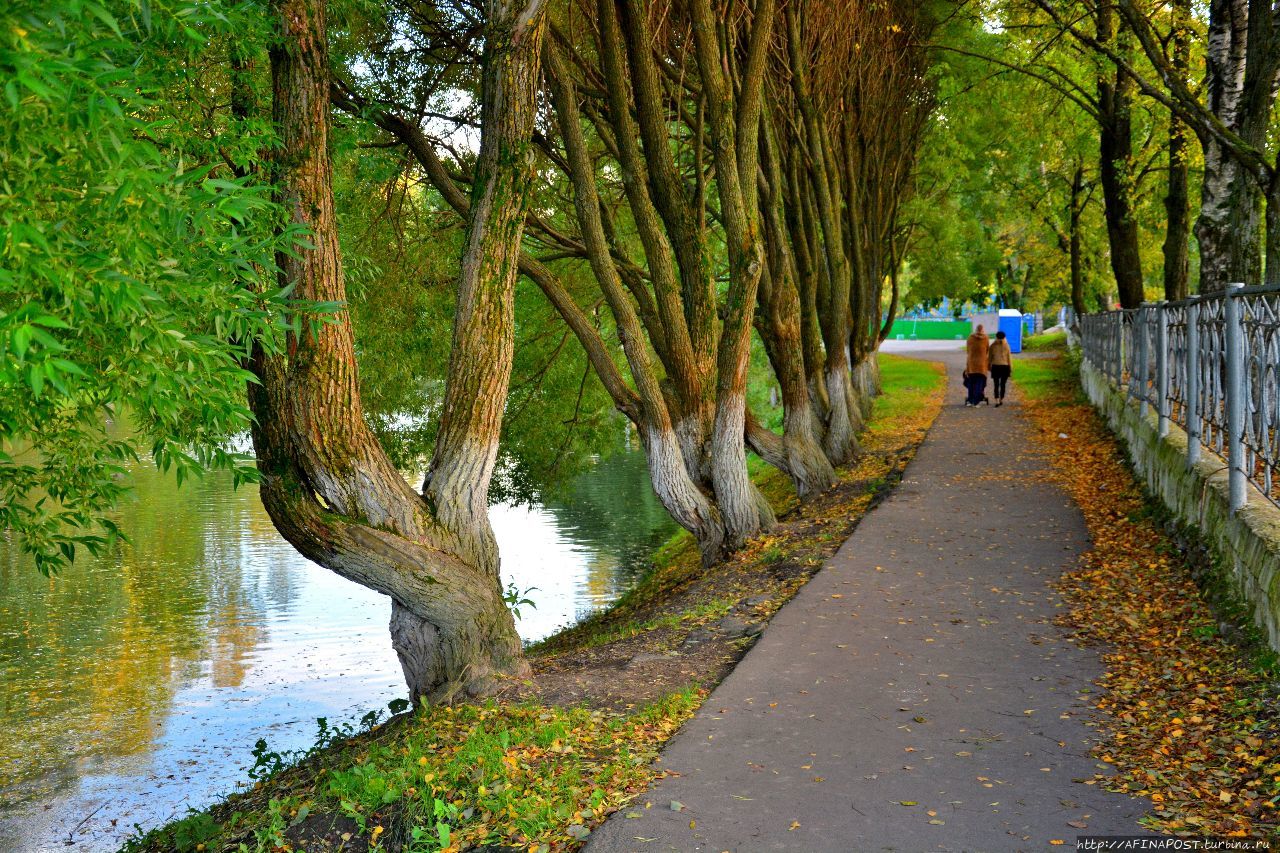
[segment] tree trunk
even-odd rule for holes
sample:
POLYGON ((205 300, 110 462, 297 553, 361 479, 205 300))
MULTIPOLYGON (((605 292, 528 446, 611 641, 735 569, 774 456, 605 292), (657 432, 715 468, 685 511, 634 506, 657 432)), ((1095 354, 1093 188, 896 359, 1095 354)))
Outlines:
POLYGON ((724 557, 725 533, 721 516, 691 478, 645 342, 643 328, 629 298, 624 291, 606 239, 594 171, 583 135, 576 88, 554 47, 547 54, 548 77, 557 119, 565 145, 569 176, 574 188, 575 210, 592 269, 616 318, 619 335, 641 401, 636 423, 641 436, 655 493, 674 520, 692 533, 700 547, 704 563, 710 564, 724 557))
POLYGON ((1069 214, 1069 251, 1071 294, 1071 303, 1076 316, 1080 317, 1087 313, 1084 297, 1084 285, 1083 280, 1081 234, 1081 219, 1083 211, 1083 167, 1078 164, 1072 179, 1069 214))
POLYGON ((1211 141, 1206 150, 1199 216, 1195 228, 1201 255, 1201 293, 1221 292, 1229 283, 1257 283, 1261 270, 1261 197, 1255 182, 1236 161, 1225 155, 1220 146, 1211 141))
POLYGON ((895 252, 890 262, 890 300, 885 319, 878 334, 878 343, 883 343, 891 333, 900 297, 899 287, 900 263, 895 252))
MULTIPOLYGON (((499 676, 528 674, 513 620, 500 594, 497 553, 486 512, 487 483, 492 472, 509 376, 513 325, 510 308, 532 162, 528 155, 542 27, 540 3, 523 10, 494 2, 486 42, 480 181, 468 232, 441 435, 431 469, 427 499, 413 490, 386 457, 362 416, 351 320, 347 311, 304 325, 304 333, 290 338, 288 354, 257 353, 253 366, 260 383, 249 387, 264 504, 280 533, 307 557, 349 579, 393 597, 391 633, 413 699, 445 700, 491 692, 499 676)), ((324 0, 274 0, 281 38, 271 51, 274 115, 280 141, 274 155, 275 182, 292 224, 306 229, 309 245, 278 257, 282 285, 293 285, 295 299, 345 304, 346 296, 333 204, 329 150, 329 68, 324 0)))
POLYGON ((1165 299, 1171 301, 1183 300, 1188 294, 1189 266, 1189 242, 1191 221, 1188 204, 1188 177, 1186 127, 1176 115, 1171 115, 1169 135, 1169 174, 1167 192, 1164 202, 1166 211, 1166 234, 1163 246, 1165 299))
MULTIPOLYGON (((709 0, 688 0, 696 56, 713 139, 713 152, 729 265, 729 283, 717 356, 716 414, 711 439, 711 479, 731 549, 774 524, 773 514, 748 477, 744 442, 746 423, 745 400, 752 322, 764 260, 754 193, 745 188, 756 184, 757 165, 755 141, 759 126, 764 66, 753 67, 751 78, 743 79, 735 100, 734 87, 722 72, 722 46, 715 36, 719 29, 709 0), (748 149, 738 143, 750 138, 748 149), (747 125, 739 131, 738 120, 747 125)), ((773 25, 774 5, 773 0, 756 0, 751 42, 767 43, 773 25)))
POLYGON ((848 351, 851 272, 841 225, 841 217, 833 197, 836 176, 825 122, 811 99, 807 75, 808 58, 802 43, 800 18, 793 6, 786 8, 787 37, 792 89, 801 114, 805 147, 822 241, 822 264, 828 293, 819 295, 817 305, 825 351, 823 382, 828 409, 823 448, 833 465, 843 465, 857 452, 857 404, 852 391, 848 351))
MULTIPOLYGON (((717 325, 714 277, 706 244, 707 232, 700 210, 694 210, 672 155, 671 136, 659 70, 652 51, 655 40, 648 23, 649 4, 641 0, 610 0, 624 13, 616 20, 625 36, 639 137, 643 139, 643 149, 653 201, 666 226, 680 271, 681 295, 690 337, 703 376, 712 374, 717 340, 717 325)), ((615 109, 614 121, 620 121, 620 113, 615 109)))
MULTIPOLYGON (((1111 74, 1100 75, 1098 80, 1100 131, 1100 173, 1112 268, 1118 287, 1122 308, 1137 308, 1144 300, 1138 226, 1133 207, 1133 196, 1131 103, 1135 85, 1130 75, 1117 66, 1111 74)), ((1100 4, 1097 13, 1098 41, 1105 43, 1115 39, 1114 13, 1110 5, 1100 4)), ((1129 40, 1122 36, 1117 40, 1122 44, 1129 40)))
POLYGON ((1280 161, 1279 159, 1267 193, 1266 206, 1266 247, 1264 272, 1266 285, 1280 284, 1280 161))
POLYGON ((879 367, 875 352, 869 352, 852 370, 852 383, 859 400, 863 402, 863 418, 870 418, 874 404, 874 399, 880 392, 879 367))
POLYGON ((651 482, 658 499, 676 522, 693 535, 699 546, 703 564, 709 566, 724 559, 731 548, 726 537, 725 527, 717 505, 713 505, 690 477, 681 441, 676 432, 667 425, 650 425, 642 435, 651 482))
POLYGON ((818 439, 819 430, 803 369, 799 321, 799 298, 793 284, 788 284, 782 275, 774 276, 770 266, 762 283, 761 317, 758 322, 760 335, 779 383, 784 414, 783 434, 781 438, 757 422, 752 413, 747 411, 746 439, 751 448, 769 464, 789 475, 800 499, 829 489, 836 481, 835 470, 823 452, 818 439))
MULTIPOLYGON (((1188 128, 1176 112, 1171 112, 1168 143, 1169 176, 1166 196, 1164 201, 1166 212, 1166 234, 1163 246, 1165 299, 1171 301, 1183 300, 1188 294, 1189 264, 1189 243, 1191 224, 1188 202, 1188 128)), ((1172 24, 1171 33, 1173 70, 1182 80, 1186 79, 1189 67, 1190 43, 1190 0, 1173 0, 1171 8, 1172 24)))
POLYGON ((760 286, 760 306, 757 327, 781 389, 784 414, 783 436, 781 440, 755 422, 749 411, 747 422, 747 441, 761 457, 790 476, 801 499, 828 489, 837 480, 834 469, 818 442, 819 428, 806 376, 802 327, 801 298, 796 284, 797 266, 786 230, 781 193, 783 178, 771 113, 762 118, 763 138, 759 201, 766 240, 766 263, 760 286))
POLYGON ((824 451, 834 464, 841 465, 848 463, 856 455, 859 445, 856 437, 861 425, 860 409, 852 383, 851 372, 846 347, 836 347, 837 352, 833 358, 829 353, 824 375, 825 388, 830 407, 826 433, 823 443, 824 451))
POLYGON ((1019 291, 1017 308, 1021 311, 1025 310, 1024 306, 1027 306, 1033 279, 1033 275, 1035 268, 1034 264, 1027 264, 1024 270, 1019 291))
POLYGON ((805 373, 811 404, 819 421, 825 423, 828 409, 822 376, 825 356, 818 309, 818 286, 817 252, 813 250, 816 238, 816 226, 811 216, 806 194, 802 188, 803 174, 798 164, 799 156, 793 151, 787 159, 787 172, 784 185, 787 230, 792 235, 801 313, 801 332, 805 373))
MULTIPOLYGON (((1209 37, 1206 52, 1208 107, 1224 125, 1257 150, 1263 150, 1275 92, 1276 59, 1269 4, 1244 0, 1213 0, 1210 5, 1209 37)), ((1230 282, 1257 283, 1261 277, 1262 188, 1258 178, 1227 150, 1217 135, 1201 135, 1204 163, 1200 213, 1195 228, 1201 251, 1201 293, 1222 291, 1230 282)))

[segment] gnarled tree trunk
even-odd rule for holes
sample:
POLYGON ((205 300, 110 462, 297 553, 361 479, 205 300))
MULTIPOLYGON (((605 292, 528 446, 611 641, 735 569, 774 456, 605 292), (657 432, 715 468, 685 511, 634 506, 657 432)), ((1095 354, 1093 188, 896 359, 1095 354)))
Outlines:
MULTIPOLYGON (((392 597, 391 631, 413 699, 445 700, 492 691, 499 676, 527 674, 513 620, 500 593, 497 550, 487 516, 487 495, 509 382, 513 335, 512 296, 532 166, 528 148, 533 123, 542 33, 541 2, 523 6, 503 0, 490 0, 484 64, 482 138, 475 198, 469 223, 440 435, 423 496, 412 488, 389 461, 363 419, 350 317, 345 310, 303 327, 283 356, 258 355, 253 366, 260 383, 250 388, 264 504, 279 532, 305 556, 349 579, 392 597)), ((329 138, 330 77, 324 0, 275 0, 273 7, 282 32, 271 52, 274 110, 280 144, 274 155, 274 179, 293 225, 305 227, 309 244, 279 257, 282 284, 293 285, 296 300, 345 304, 346 292, 334 213, 329 138)))
POLYGON ((759 199, 761 219, 765 225, 767 261, 760 285, 759 308, 756 325, 781 391, 784 418, 782 439, 757 423, 748 411, 746 440, 753 450, 768 462, 789 475, 801 499, 826 490, 836 482, 836 472, 820 446, 820 424, 812 401, 806 372, 802 326, 801 297, 795 282, 799 274, 786 230, 781 192, 783 180, 771 114, 767 110, 761 122, 763 139, 759 199))

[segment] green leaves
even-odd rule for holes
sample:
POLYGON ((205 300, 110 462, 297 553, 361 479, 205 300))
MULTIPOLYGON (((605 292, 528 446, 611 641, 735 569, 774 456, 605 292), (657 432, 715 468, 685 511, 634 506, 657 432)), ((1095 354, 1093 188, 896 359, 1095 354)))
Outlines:
POLYGON ((113 0, 15 0, 0 10, 0 71, 7 108, 0 112, 0 530, 12 530, 46 574, 74 558, 81 547, 97 552, 119 538, 109 514, 127 487, 128 468, 144 450, 181 480, 209 468, 232 469, 238 482, 256 476, 251 457, 233 449, 252 423, 245 401, 247 365, 256 346, 276 351, 287 327, 285 296, 275 285, 275 254, 281 247, 271 188, 251 175, 252 157, 271 146, 267 121, 237 123, 211 103, 226 103, 228 42, 265 52, 262 15, 229 2, 113 0))

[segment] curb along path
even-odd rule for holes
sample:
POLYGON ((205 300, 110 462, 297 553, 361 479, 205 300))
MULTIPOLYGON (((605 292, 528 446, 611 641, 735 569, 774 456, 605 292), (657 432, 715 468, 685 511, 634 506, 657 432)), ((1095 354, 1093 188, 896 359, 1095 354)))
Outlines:
POLYGON ((1101 766, 1089 756, 1091 681, 1102 672, 1097 654, 1069 643, 1052 623, 1059 602, 1048 584, 1088 546, 1081 514, 1061 491, 1038 474, 1044 463, 1033 451, 1017 405, 963 409, 958 377, 963 354, 937 353, 948 369, 948 401, 893 495, 863 520, 845 545, 773 620, 758 642, 664 751, 662 765, 674 773, 591 834, 587 853, 694 851, 989 851, 1074 849, 1076 835, 1145 835, 1136 822, 1149 804, 1072 781, 1092 778, 1101 766))

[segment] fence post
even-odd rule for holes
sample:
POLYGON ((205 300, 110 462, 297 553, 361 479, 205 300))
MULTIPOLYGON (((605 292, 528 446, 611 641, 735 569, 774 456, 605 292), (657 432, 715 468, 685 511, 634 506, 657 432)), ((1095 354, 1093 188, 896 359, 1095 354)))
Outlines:
POLYGON ((1244 467, 1243 431, 1244 393, 1243 383, 1244 375, 1243 329, 1240 308, 1235 294, 1243 286, 1239 284, 1228 284, 1224 296, 1226 379, 1225 398, 1227 413, 1227 428, 1230 508, 1233 513, 1243 507, 1246 501, 1246 481, 1244 467))
POLYGON ((1110 313, 1114 320, 1112 333, 1113 345, 1113 379, 1118 389, 1122 387, 1124 355, 1123 346, 1123 314, 1119 311, 1110 313))
POLYGON ((1198 462, 1201 454, 1201 421, 1199 412, 1200 380, 1199 355, 1199 313, 1200 303, 1198 299, 1188 305, 1186 311, 1186 420, 1188 443, 1187 460, 1189 469, 1198 462))
POLYGON ((1161 438, 1168 436, 1169 428, 1170 405, 1168 400, 1169 384, 1168 327, 1167 307, 1165 301, 1156 305, 1157 319, 1156 365, 1156 397, 1158 420, 1158 433, 1161 438))
POLYGON ((1148 412, 1149 396, 1148 390, 1149 360, 1148 308, 1144 303, 1134 315, 1133 335, 1136 339, 1136 363, 1131 369, 1130 384, 1131 394, 1136 391, 1139 401, 1139 409, 1140 417, 1145 420, 1148 412))

